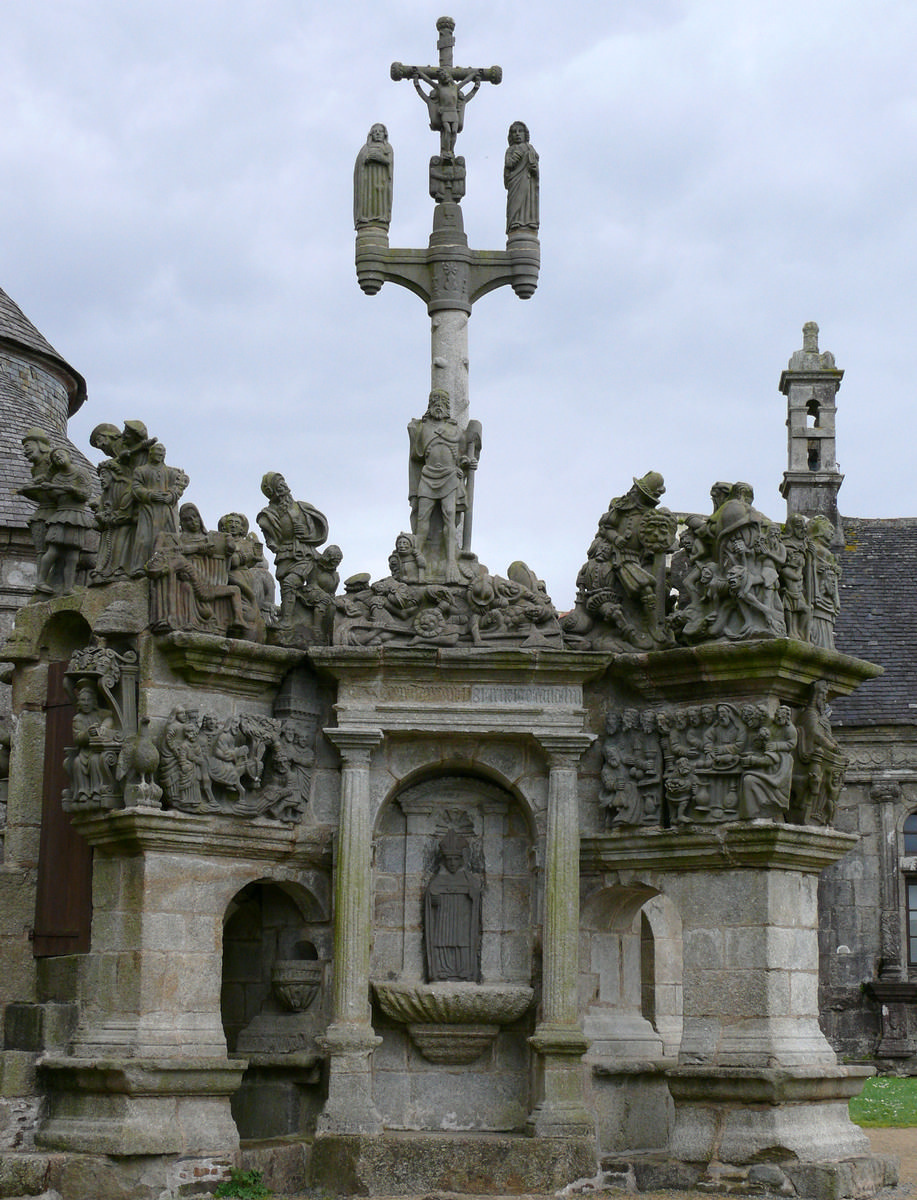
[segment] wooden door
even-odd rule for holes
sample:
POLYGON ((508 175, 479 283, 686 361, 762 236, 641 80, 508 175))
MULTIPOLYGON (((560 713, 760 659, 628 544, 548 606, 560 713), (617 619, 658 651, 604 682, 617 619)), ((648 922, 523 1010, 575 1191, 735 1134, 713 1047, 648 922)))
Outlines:
POLYGON ((33 950, 35 958, 89 952, 92 906, 92 849, 81 835, 75 831, 68 816, 61 807, 61 795, 69 781, 64 766, 64 749, 72 744, 73 708, 63 686, 67 662, 49 663, 42 808, 33 950))

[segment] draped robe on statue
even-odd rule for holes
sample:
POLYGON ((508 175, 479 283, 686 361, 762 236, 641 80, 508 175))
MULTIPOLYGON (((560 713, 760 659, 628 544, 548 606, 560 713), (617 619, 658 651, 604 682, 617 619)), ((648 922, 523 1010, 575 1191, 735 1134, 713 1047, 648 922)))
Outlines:
POLYGON ((444 867, 430 881, 424 899, 424 931, 429 982, 452 980, 480 981, 481 882, 475 875, 462 867, 453 873, 444 867))

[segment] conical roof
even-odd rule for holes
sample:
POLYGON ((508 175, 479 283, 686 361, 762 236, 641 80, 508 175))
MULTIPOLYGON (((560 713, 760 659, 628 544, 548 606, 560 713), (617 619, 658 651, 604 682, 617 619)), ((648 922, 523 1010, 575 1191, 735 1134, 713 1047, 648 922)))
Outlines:
POLYGON ((51 373, 57 375, 67 389, 69 401, 67 417, 72 416, 82 405, 86 399, 86 383, 82 376, 72 368, 50 344, 10 297, 0 288, 0 344, 29 351, 39 359, 51 373))
POLYGON ((28 428, 38 427, 47 433, 51 445, 65 447, 74 460, 85 466, 92 466, 67 438, 67 420, 86 400, 86 381, 58 353, 10 298, 0 289, 0 529, 25 528, 35 506, 16 492, 31 479, 29 467, 22 450, 21 439, 28 428))

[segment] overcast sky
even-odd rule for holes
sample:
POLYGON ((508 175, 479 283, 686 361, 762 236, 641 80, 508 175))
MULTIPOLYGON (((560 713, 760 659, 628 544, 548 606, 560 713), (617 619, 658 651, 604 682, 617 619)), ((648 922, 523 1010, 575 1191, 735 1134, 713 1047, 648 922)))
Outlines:
POLYGON ((777 382, 809 319, 846 373, 837 403, 842 512, 864 517, 917 514, 913 350, 917 295, 917 4, 907 0, 465 0, 447 7, 418 0, 218 0, 3 0, 4 69, 0 77, 0 169, 4 212, 0 284, 88 383, 89 402, 71 424, 71 436, 96 461, 87 436, 97 422, 142 418, 192 480, 187 493, 210 525, 231 508, 257 516, 263 472, 283 471, 295 494, 322 509, 343 552, 342 577, 363 570, 382 576, 397 532, 408 527, 406 422, 424 411, 430 383, 429 318, 419 298, 389 283, 372 299, 360 293, 353 270, 352 163, 373 121, 386 123, 396 158, 392 246, 425 247, 432 222, 426 164, 439 145, 411 84, 389 80, 390 62, 435 63, 436 18, 446 11, 456 19, 456 63, 503 66, 503 84, 481 86, 456 147, 467 161, 466 231, 473 249, 504 248, 503 156, 509 122, 524 119, 541 158, 542 279, 528 302, 503 288, 477 301, 470 325, 470 414, 483 422, 484 446, 476 482, 474 550, 495 574, 522 558, 544 579, 559 609, 572 605, 575 575, 606 504, 650 468, 664 473, 670 508, 707 510, 713 480, 750 480, 760 509, 781 520, 786 510, 777 489, 786 465, 785 401, 777 382))

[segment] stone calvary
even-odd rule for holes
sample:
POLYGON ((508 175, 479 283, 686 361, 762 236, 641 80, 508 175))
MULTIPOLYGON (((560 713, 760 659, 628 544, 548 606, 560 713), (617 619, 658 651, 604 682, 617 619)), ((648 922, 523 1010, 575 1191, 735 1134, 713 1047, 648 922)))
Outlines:
MULTIPOLYGON (((358 1193, 592 1190, 613 1185, 867 1196, 895 1177, 846 1112, 869 1069, 841 1065, 819 1027, 816 886, 820 872, 856 840, 832 826, 847 761, 832 732, 829 704, 880 671, 833 648, 840 578, 830 520, 789 509, 784 523, 765 516, 745 482, 714 482, 708 513, 670 511, 659 471, 616 481, 576 580, 573 610, 558 614, 536 568, 516 559, 494 572, 474 554, 472 516, 484 431, 468 414, 467 323, 475 301, 505 283, 528 299, 538 279, 539 159, 523 121, 511 124, 505 158, 507 249, 471 251, 461 221, 466 165, 455 149, 471 99, 502 70, 454 65, 454 22, 439 20, 436 66, 392 65, 392 79, 413 82, 440 143, 429 164, 434 226, 425 250, 389 248, 394 156, 386 126, 374 123, 353 170, 357 278, 367 294, 397 282, 425 300, 432 323, 431 393, 406 412, 409 505, 382 578, 347 570, 331 517, 300 495, 290 463, 264 473, 260 513, 203 514, 187 499, 193 484, 140 419, 97 426, 90 440, 103 456, 94 476, 32 429, 22 439, 38 567, 36 589, 3 649, 14 691, 6 873, 28 841, 42 838, 44 867, 15 877, 19 907, 46 905, 42 951, 24 944, 2 987, 6 1029, 30 1044, 8 1060, 21 1079, 17 1115, 23 1158, 48 1153, 64 1196, 180 1196, 224 1178, 239 1161, 264 1167, 287 1187, 358 1193)), ((797 386, 834 388, 833 359, 797 386)))

